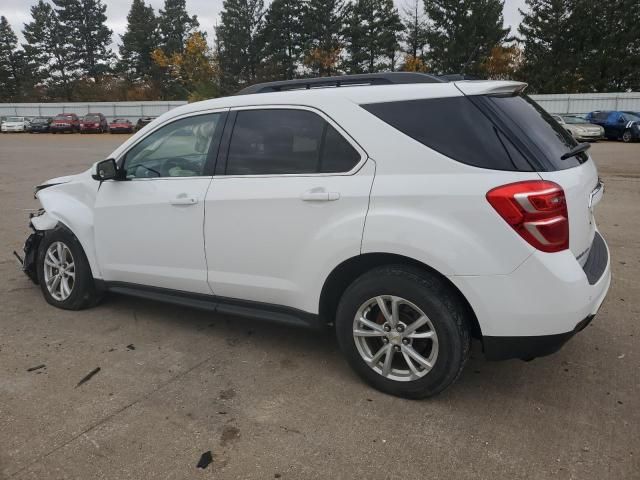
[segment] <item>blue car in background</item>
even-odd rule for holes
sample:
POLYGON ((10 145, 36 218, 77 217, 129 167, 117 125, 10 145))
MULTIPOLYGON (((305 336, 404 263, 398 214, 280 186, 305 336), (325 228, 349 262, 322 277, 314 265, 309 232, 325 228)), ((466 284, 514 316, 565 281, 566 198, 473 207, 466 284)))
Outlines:
POLYGON ((587 114, 586 118, 588 122, 602 126, 605 131, 605 137, 610 140, 619 139, 627 143, 634 141, 640 140, 640 116, 638 112, 624 111, 607 111, 594 111, 587 114))

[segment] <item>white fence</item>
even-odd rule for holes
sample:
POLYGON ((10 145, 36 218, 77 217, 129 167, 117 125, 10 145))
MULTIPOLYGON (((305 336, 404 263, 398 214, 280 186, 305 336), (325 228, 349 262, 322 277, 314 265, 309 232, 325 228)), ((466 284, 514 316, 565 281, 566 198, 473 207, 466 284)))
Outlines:
POLYGON ((148 116, 156 117, 172 109, 187 103, 186 101, 141 101, 139 102, 88 102, 42 103, 0 103, 0 116, 53 117, 60 113, 74 113, 81 117, 89 113, 102 113, 110 120, 114 118, 126 118, 134 122, 139 118, 148 116))
POLYGON ((577 94, 557 94, 531 95, 531 97, 550 113, 561 114, 569 113, 576 114, 582 114, 597 110, 640 111, 640 92, 631 92, 627 93, 599 93, 577 94))
MULTIPOLYGON (((140 117, 149 116, 155 117, 178 106, 186 104, 186 101, 152 101, 148 102, 131 102, 33 103, 14 103, 0 104, 0 116, 27 116, 32 117, 39 116, 52 117, 60 113, 75 113, 81 117, 89 112, 96 113, 102 113, 110 119, 116 118, 127 118, 133 121, 140 117)), ((640 111, 640 92, 608 93, 532 95, 533 99, 549 112, 561 114, 567 113, 582 114, 597 110, 619 110, 640 111)))

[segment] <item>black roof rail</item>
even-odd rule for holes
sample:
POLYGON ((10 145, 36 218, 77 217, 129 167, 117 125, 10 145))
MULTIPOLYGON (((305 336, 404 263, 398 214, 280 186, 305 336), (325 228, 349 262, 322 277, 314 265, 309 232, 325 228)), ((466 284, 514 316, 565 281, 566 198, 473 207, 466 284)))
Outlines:
POLYGON ((242 95, 285 91, 329 87, 335 87, 361 85, 379 85, 402 84, 431 83, 441 83, 449 81, 447 79, 432 75, 416 72, 388 72, 386 73, 378 73, 311 78, 269 82, 256 84, 245 88, 239 91, 236 95, 242 95))

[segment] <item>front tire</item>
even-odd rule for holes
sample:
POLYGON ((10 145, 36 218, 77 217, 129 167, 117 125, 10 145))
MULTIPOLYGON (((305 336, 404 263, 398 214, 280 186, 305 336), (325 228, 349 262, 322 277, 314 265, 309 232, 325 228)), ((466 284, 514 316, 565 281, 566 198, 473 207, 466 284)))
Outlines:
POLYGON ((70 231, 63 227, 58 227, 53 230, 46 232, 39 247, 37 266, 39 283, 46 301, 50 304, 59 308, 70 310, 81 310, 95 305, 99 299, 95 284, 88 261, 79 241, 70 231))
POLYGON ((631 143, 633 140, 633 138, 631 130, 625 130, 625 131, 622 136, 622 141, 625 143, 631 143))
POLYGON ((378 268, 364 274, 348 287, 339 303, 336 320, 337 337, 341 349, 353 369, 369 384, 380 391, 405 398, 416 399, 432 396, 442 392, 458 378, 468 358, 470 349, 470 333, 467 310, 463 303, 449 285, 437 275, 408 266, 397 265, 378 268))

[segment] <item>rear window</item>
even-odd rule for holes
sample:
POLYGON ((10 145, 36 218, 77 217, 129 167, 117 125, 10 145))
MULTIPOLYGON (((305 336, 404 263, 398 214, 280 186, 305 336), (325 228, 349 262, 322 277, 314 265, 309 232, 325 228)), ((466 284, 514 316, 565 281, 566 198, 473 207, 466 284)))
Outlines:
POLYGON ((562 161, 561 156, 579 144, 567 130, 554 120, 552 116, 525 94, 508 96, 485 96, 473 97, 474 101, 484 108, 494 120, 532 161, 539 164, 540 168, 545 171, 555 171, 574 167, 586 161, 588 157, 584 152, 562 161))
POLYGON ((502 132, 500 132, 483 111, 466 97, 453 97, 379 103, 362 105, 362 107, 382 120, 422 144, 452 159, 472 166, 496 170, 521 171, 532 171, 533 168, 502 132))

